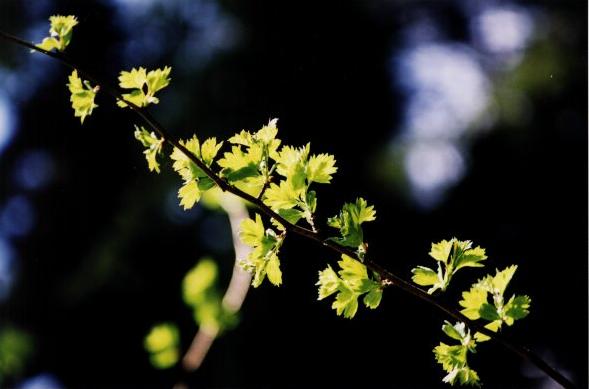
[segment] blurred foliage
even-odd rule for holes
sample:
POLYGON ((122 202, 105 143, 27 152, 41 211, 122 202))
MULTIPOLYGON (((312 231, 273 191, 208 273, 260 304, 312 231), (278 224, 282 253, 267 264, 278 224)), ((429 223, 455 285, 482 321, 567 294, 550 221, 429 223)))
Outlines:
POLYGON ((193 316, 199 327, 203 326, 212 329, 216 332, 221 332, 226 329, 230 328, 237 324, 237 315, 224 308, 222 301, 222 296, 218 289, 218 265, 210 258, 206 257, 201 259, 185 276, 182 283, 183 299, 186 304, 193 309, 193 316))
POLYGON ((23 371, 27 362, 33 353, 33 340, 29 334, 21 330, 14 327, 5 327, 0 332, 0 383, 9 377, 19 376, 23 371))
POLYGON ((159 369, 164 369, 172 367, 179 360, 179 335, 177 327, 175 325, 168 323, 160 324, 153 327, 145 339, 144 346, 150 355, 150 360, 153 366, 159 369))

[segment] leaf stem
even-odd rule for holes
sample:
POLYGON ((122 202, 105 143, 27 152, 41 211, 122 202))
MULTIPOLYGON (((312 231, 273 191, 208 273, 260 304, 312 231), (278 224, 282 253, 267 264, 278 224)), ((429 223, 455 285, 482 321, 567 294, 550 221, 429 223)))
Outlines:
POLYGON ((382 286, 392 285, 430 305, 447 316, 464 323, 471 328, 491 338, 510 351, 533 364, 565 388, 575 388, 574 383, 558 372, 540 357, 529 349, 510 340, 498 333, 492 332, 476 322, 467 318, 458 311, 440 303, 424 291, 381 266, 372 260, 359 258, 357 253, 330 240, 323 238, 320 234, 289 222, 262 202, 261 198, 257 198, 232 185, 219 176, 202 161, 177 141, 169 135, 168 131, 147 111, 125 99, 118 89, 100 81, 80 68, 73 62, 60 53, 47 51, 17 37, 0 30, 0 37, 32 50, 42 53, 59 61, 70 69, 77 70, 81 77, 91 81, 98 85, 115 99, 123 101, 155 132, 169 144, 178 149, 194 163, 223 190, 231 193, 251 203, 259 208, 262 213, 283 225, 287 231, 300 235, 338 253, 346 255, 362 262, 371 270, 380 275, 382 286))

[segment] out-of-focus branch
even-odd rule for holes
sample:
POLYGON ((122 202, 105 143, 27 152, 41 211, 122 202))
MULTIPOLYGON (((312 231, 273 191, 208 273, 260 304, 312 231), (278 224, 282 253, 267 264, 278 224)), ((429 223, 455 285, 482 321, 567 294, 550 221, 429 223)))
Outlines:
MULTIPOLYGON (((227 213, 230 223, 235 254, 235 262, 231 279, 222 301, 223 308, 230 313, 236 313, 241 307, 249 289, 251 282, 251 274, 243 270, 239 265, 239 261, 247 256, 252 249, 248 246, 244 245, 239 238, 239 230, 241 222, 249 216, 244 202, 232 194, 226 193, 220 194, 219 203, 222 209, 227 213)), ((207 354, 209 349, 220 331, 217 326, 208 326, 204 325, 200 327, 182 361, 183 368, 187 371, 193 371, 199 368, 207 354)))

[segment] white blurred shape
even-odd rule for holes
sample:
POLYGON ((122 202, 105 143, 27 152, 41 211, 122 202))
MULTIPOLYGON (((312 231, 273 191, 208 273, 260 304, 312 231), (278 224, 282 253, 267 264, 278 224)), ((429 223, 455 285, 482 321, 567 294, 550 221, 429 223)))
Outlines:
POLYGON ((405 162, 406 169, 410 183, 418 193, 441 190, 458 181, 462 176, 464 172, 464 161, 458 149, 452 143, 441 141, 443 142, 420 142, 410 145, 406 151, 405 162))
POLYGON ((423 43, 409 48, 400 54, 398 73, 398 79, 409 96, 400 140, 405 150, 403 165, 415 202, 425 208, 430 208, 438 204, 447 189, 458 182, 464 174, 466 167, 459 145, 463 140, 465 132, 469 129, 479 129, 474 123, 483 117, 490 98, 491 84, 473 51, 462 45, 441 43, 423 43))
POLYGON ((483 10, 473 23, 474 32, 483 48, 493 53, 502 54, 509 54, 521 50, 525 48, 533 32, 533 20, 528 11, 521 8, 520 7, 490 7, 483 10))
POLYGON ((441 136, 456 136, 461 134, 469 124, 483 112, 488 103, 490 87, 490 83, 481 67, 472 52, 462 45, 437 43, 435 44, 426 44, 414 47, 402 54, 400 62, 400 75, 401 83, 412 96, 409 102, 406 130, 416 136, 422 137, 441 136))

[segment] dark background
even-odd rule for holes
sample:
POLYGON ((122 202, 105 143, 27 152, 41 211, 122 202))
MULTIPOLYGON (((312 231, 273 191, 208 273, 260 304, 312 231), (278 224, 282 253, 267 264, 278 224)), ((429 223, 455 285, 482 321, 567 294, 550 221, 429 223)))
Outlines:
MULTIPOLYGON (((320 221, 336 213, 343 202, 361 195, 377 206, 378 219, 365 228, 372 258, 406 279, 416 264, 432 265, 427 255, 431 242, 456 236, 487 248, 487 268, 463 272, 441 299, 453 306, 471 282, 496 268, 518 263, 519 269, 507 292, 531 295, 531 315, 503 333, 532 348, 581 387, 587 387, 587 108, 586 4, 580 1, 296 1, 1 1, 0 28, 37 42, 47 31, 49 14, 76 14, 80 20, 67 54, 99 78, 114 81, 119 71, 134 66, 173 66, 171 86, 160 93, 161 105, 149 108, 174 135, 225 138, 243 128, 254 130, 278 116, 281 139, 296 146, 311 141, 313 151, 335 153, 340 168, 332 185, 318 187, 320 221), (458 158, 462 171, 440 185, 417 186, 403 164, 412 141, 407 118, 415 87, 403 69, 404 54, 429 43, 456 48, 474 62, 487 82, 485 108, 460 125, 463 132, 440 136, 454 145, 454 159, 425 160, 422 171, 433 171, 458 158), (533 24, 525 44, 513 50, 494 51, 481 44, 476 32, 480 15, 493 7, 517 11, 533 24)), ((21 368, 6 374, 2 382, 9 387, 99 388, 116 387, 172 387, 179 372, 153 370, 143 348, 143 338, 155 322, 172 321, 180 326, 183 347, 187 347, 197 327, 180 298, 182 276, 205 254, 218 259, 226 281, 233 261, 227 217, 199 207, 185 213, 174 198, 179 182, 167 161, 160 176, 149 174, 139 146, 132 136, 135 115, 117 108, 106 95, 98 95, 99 107, 83 126, 73 117, 65 84, 69 71, 52 61, 7 42, 0 42, 0 102, 5 106, 0 151, 0 326, 26 332, 31 343, 21 368)), ((292 235, 282 249, 283 287, 264 285, 248 294, 238 327, 216 342, 202 368, 188 379, 193 387, 369 387, 444 387, 441 368, 435 363, 431 349, 444 338, 440 328, 444 318, 423 303, 390 288, 377 311, 360 310, 354 321, 337 317, 326 302, 316 302, 316 272, 338 259, 332 253, 292 235)), ((488 388, 548 388, 554 385, 530 365, 493 343, 483 344, 469 360, 488 388)), ((450 72, 446 84, 464 97, 469 86, 450 72)))

